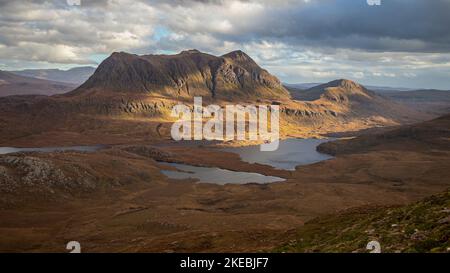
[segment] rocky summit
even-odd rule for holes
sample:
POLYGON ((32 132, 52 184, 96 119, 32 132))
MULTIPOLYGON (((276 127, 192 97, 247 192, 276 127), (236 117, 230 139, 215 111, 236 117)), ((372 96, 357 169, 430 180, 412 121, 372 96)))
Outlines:
POLYGON ((172 98, 202 96, 221 100, 250 99, 259 99, 263 98, 274 99, 284 99, 289 98, 289 94, 277 78, 262 68, 250 57, 242 51, 234 51, 222 56, 215 56, 195 50, 187 50, 175 55, 138 55, 121 52, 116 52, 101 63, 93 75, 82 85, 68 95, 90 95, 98 93, 127 93, 161 95, 172 98))

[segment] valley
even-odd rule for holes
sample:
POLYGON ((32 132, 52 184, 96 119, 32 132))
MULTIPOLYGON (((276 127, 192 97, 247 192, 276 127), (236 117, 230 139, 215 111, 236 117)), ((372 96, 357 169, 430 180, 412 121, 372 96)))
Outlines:
POLYGON ((190 147, 167 147, 149 150, 141 146, 108 149, 92 153, 64 152, 59 153, 13 154, 1 156, 2 181, 1 216, 2 222, 1 233, 6 235, 0 244, 1 251, 48 251, 62 252, 66 241, 79 240, 85 252, 203 252, 268 251, 294 237, 290 230, 316 217, 355 207, 396 205, 407 204, 448 188, 448 149, 437 152, 379 150, 361 154, 356 153, 298 168, 294 171, 277 170, 265 165, 245 163, 236 154, 219 152, 212 148, 190 147), (287 181, 267 184, 226 185, 199 184, 191 180, 177 181, 167 178, 159 170, 166 169, 155 160, 170 160, 174 153, 176 161, 195 166, 213 166, 237 171, 256 172, 283 178, 287 181))
MULTIPOLYGON (((5 151, 0 157, 0 252, 65 252, 65 243, 74 240, 80 242, 84 252, 244 252, 277 251, 282 248, 291 251, 315 251, 292 243, 305 223, 350 209, 408 205, 449 188, 450 116, 418 109, 378 94, 353 81, 342 79, 311 87, 293 99, 279 80, 242 51, 235 51, 217 57, 193 49, 173 55, 138 55, 118 52, 103 61, 89 79, 71 92, 52 96, 11 96, 0 98, 0 147, 5 151), (174 119, 168 114, 177 102, 192 105, 194 96, 201 96, 206 103, 213 103, 223 107, 228 104, 280 105, 280 137, 287 147, 265 157, 253 151, 249 141, 182 143, 171 140, 170 129, 174 119), (242 182, 222 180, 209 183, 218 176, 225 177, 224 173, 247 179, 242 182), (73 146, 97 147, 101 149, 69 149, 73 146), (338 139, 328 139, 329 134, 346 134, 338 139), (193 175, 204 172, 199 183, 193 175), (4 147, 17 147, 23 149, 11 150, 4 147), (258 181, 255 176, 271 180, 258 181), (43 148, 33 151, 25 148, 43 148)), ((397 245, 395 250, 406 251, 410 248, 397 245)), ((359 250, 361 245, 349 244, 359 250)))

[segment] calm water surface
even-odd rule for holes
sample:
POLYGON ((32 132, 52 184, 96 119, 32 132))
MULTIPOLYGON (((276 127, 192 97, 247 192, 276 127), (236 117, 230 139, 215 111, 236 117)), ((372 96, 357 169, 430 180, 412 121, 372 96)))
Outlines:
POLYGON ((288 139, 284 140, 280 140, 280 144, 278 150, 271 152, 260 152, 260 145, 252 146, 226 148, 222 150, 239 154, 242 160, 249 163, 258 163, 272 166, 277 169, 294 170, 296 166, 302 165, 306 165, 315 163, 333 158, 332 156, 317 152, 316 147, 322 143, 330 141, 333 139, 288 139))
POLYGON ((175 179, 190 179, 188 178, 197 179, 201 183, 212 183, 221 185, 228 184, 241 184, 256 183, 261 184, 277 182, 284 181, 284 179, 278 177, 270 176, 266 176, 258 173, 240 172, 226 170, 218 168, 204 167, 198 167, 184 164, 172 163, 160 163, 160 164, 174 167, 179 171, 163 170, 161 172, 170 178, 175 179))
MULTIPOLYGON (((307 139, 288 139, 280 141, 279 149, 272 152, 261 152, 259 145, 253 146, 226 148, 222 150, 239 154, 243 161, 251 163, 258 163, 272 166, 278 169, 295 170, 295 166, 312 164, 321 161, 331 159, 331 156, 317 152, 316 147, 320 144, 331 140, 307 139)), ((195 179, 202 183, 211 183, 223 185, 228 183, 237 184, 243 184, 254 183, 263 184, 284 181, 282 177, 266 176, 258 173, 242 172, 232 171, 218 168, 202 167, 198 167, 185 164, 169 163, 159 163, 165 165, 169 165, 175 167, 177 171, 162 170, 161 172, 170 178, 175 179, 195 179)), ((0 154, 6 154, 20 152, 46 152, 69 151, 92 152, 105 148, 105 145, 94 145, 92 146, 49 147, 35 148, 26 148, 0 147, 0 154)))

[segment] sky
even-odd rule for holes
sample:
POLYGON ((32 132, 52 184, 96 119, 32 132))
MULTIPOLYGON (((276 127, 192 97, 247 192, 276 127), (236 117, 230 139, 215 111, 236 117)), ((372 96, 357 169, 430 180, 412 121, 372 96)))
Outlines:
POLYGON ((286 83, 325 82, 340 78, 348 78, 367 85, 450 89, 450 0, 381 0, 381 5, 369 5, 366 0, 191 0, 95 0, 56 0, 50 1, 32 0, 0 1, 0 70, 15 70, 29 68, 58 68, 65 69, 77 66, 96 66, 113 52, 122 51, 138 54, 174 54, 187 49, 195 49, 218 56, 239 49, 244 51, 263 67, 286 83))

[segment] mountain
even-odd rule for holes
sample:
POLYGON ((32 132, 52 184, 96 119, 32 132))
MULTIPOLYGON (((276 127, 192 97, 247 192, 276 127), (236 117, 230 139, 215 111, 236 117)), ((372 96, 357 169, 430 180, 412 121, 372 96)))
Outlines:
POLYGON ((242 51, 234 51, 221 56, 215 56, 194 50, 188 50, 175 55, 136 55, 122 52, 113 54, 101 63, 92 76, 83 84, 69 93, 45 98, 27 98, 19 97, 0 100, 0 125, 0 142, 14 139, 26 142, 27 136, 32 135, 40 136, 52 133, 52 137, 40 138, 53 144, 57 142, 66 143, 69 137, 71 143, 84 138, 88 144, 102 139, 102 143, 137 141, 152 139, 170 138, 170 127, 174 119, 169 116, 173 106, 180 103, 193 104, 193 96, 202 96, 205 104, 212 103, 222 105, 231 104, 277 104, 280 108, 280 137, 318 137, 322 134, 353 131, 374 127, 387 126, 416 122, 431 119, 430 115, 419 112, 380 96, 349 80, 338 80, 311 88, 302 93, 303 100, 293 100, 277 78, 262 68, 250 57, 242 51))
POLYGON ((335 116, 339 116, 347 120, 352 119, 370 118, 372 119, 376 118, 382 120, 390 120, 399 123, 424 120, 430 117, 425 114, 420 113, 408 107, 394 102, 367 89, 361 85, 350 80, 340 79, 316 86, 305 90, 301 90, 297 92, 292 96, 300 103, 319 106, 332 110, 335 116))
POLYGON ((10 71, 11 73, 22 76, 35 78, 61 82, 79 85, 86 81, 94 72, 96 68, 88 66, 82 67, 77 67, 66 70, 54 69, 30 69, 15 71, 10 71))
POLYGON ((76 86, 72 84, 46 80, 27 77, 21 76, 8 72, 0 71, 0 97, 15 95, 47 95, 62 94, 74 89, 76 86))
POLYGON ((254 60, 242 51, 236 51, 220 56, 215 56, 195 50, 187 50, 175 55, 136 55, 123 52, 113 54, 101 63, 93 75, 77 89, 70 93, 71 96, 87 96, 95 94, 141 94, 156 95, 174 98, 191 98, 195 96, 201 96, 205 98, 213 98, 219 100, 226 100, 247 99, 251 100, 262 99, 289 99, 289 94, 277 78, 256 64, 254 60))
POLYGON ((371 98, 375 97, 375 94, 359 84, 350 80, 340 79, 316 86, 309 88, 302 92, 297 94, 297 99, 307 101, 312 101, 317 100, 323 98, 330 100, 339 101, 344 101, 349 100, 351 96, 355 98, 371 98))
POLYGON ((339 80, 328 83, 319 85, 306 89, 299 89, 295 87, 288 87, 292 97, 298 100, 314 100, 318 99, 322 96, 330 98, 334 96, 335 99, 338 93, 346 96, 346 94, 361 95, 368 97, 367 95, 374 97, 376 94, 410 108, 432 115, 436 117, 445 114, 450 113, 450 92, 441 90, 414 90, 402 88, 396 88, 363 86, 358 84, 352 84, 351 81, 345 80, 339 80))
MULTIPOLYGON (((184 100, 191 102, 194 96, 201 96, 205 100, 214 100, 219 103, 229 101, 242 104, 259 102, 278 103, 283 114, 296 124, 326 128, 330 126, 335 130, 336 124, 341 124, 339 130, 347 130, 343 127, 367 128, 372 126, 391 125, 424 120, 431 117, 391 101, 368 90, 357 83, 343 79, 316 86, 296 94, 297 101, 292 100, 290 94, 277 78, 259 66, 250 56, 239 50, 220 56, 215 56, 195 50, 187 50, 175 55, 137 55, 117 51, 101 63, 93 75, 83 84, 65 96, 70 99, 81 100, 89 98, 91 109, 94 101, 97 106, 93 111, 111 113, 149 115, 149 107, 156 101, 164 98, 173 101, 164 103, 166 108, 173 103, 184 100)), ((155 112, 163 112, 169 109, 158 108, 155 112)))

